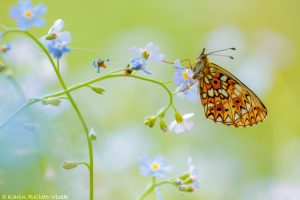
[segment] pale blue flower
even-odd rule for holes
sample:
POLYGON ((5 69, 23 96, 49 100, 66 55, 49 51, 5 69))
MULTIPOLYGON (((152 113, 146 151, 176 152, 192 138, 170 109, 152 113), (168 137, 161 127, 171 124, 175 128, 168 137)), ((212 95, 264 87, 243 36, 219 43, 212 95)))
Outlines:
POLYGON ((42 37, 41 38, 40 40, 46 45, 52 40, 61 40, 59 41, 67 43, 71 42, 72 38, 71 37, 70 32, 66 31, 62 31, 62 30, 64 26, 64 21, 61 19, 57 19, 54 24, 50 29, 48 32, 48 34, 42 37))
POLYGON ((97 68, 97 73, 100 73, 100 69, 103 68, 104 69, 108 67, 106 66, 105 62, 109 62, 109 59, 104 59, 104 60, 99 58, 95 60, 94 59, 93 63, 92 63, 95 68, 97 68))
POLYGON ((44 25, 45 24, 45 20, 41 18, 40 17, 44 15, 47 11, 46 7, 42 4, 37 4, 37 5, 33 7, 31 1, 32 0, 19 0, 19 2, 17 6, 15 6, 11 7, 10 12, 10 17, 16 20, 18 25, 20 29, 28 30, 31 25, 35 27, 39 27, 44 25))
POLYGON ((189 118, 193 117, 194 114, 193 113, 189 113, 182 116, 175 116, 176 118, 169 126, 169 131, 172 132, 177 133, 175 134, 180 134, 184 132, 188 132, 192 130, 194 125, 192 121, 188 120, 189 118))
POLYGON ((2 31, 1 33, 0 31, 0 41, 2 39, 3 35, 2 31))
POLYGON ((163 178, 167 172, 168 172, 172 169, 170 167, 165 165, 165 159, 161 156, 157 156, 152 159, 149 156, 145 155, 140 158, 140 173, 145 176, 149 176, 163 178))
POLYGON ((174 83, 178 86, 187 87, 189 83, 190 86, 193 82, 193 78, 192 80, 193 74, 192 70, 188 69, 182 67, 179 60, 178 59, 174 61, 175 68, 174 83))
POLYGON ((140 56, 146 60, 156 61, 157 62, 161 62, 163 61, 165 57, 164 54, 160 54, 159 51, 159 46, 156 45, 151 42, 149 42, 146 46, 145 48, 141 48, 133 47, 130 49, 130 52, 138 55, 139 56, 140 56))
POLYGON ((130 64, 130 69, 135 70, 141 70, 148 74, 152 74, 152 72, 148 71, 146 68, 146 64, 147 64, 145 59, 141 58, 133 58, 133 60, 132 58, 130 62, 131 66, 130 64))
POLYGON ((61 40, 53 40, 49 42, 47 46, 48 51, 52 54, 54 58, 56 58, 60 59, 63 55, 63 54, 71 52, 70 51, 70 49, 66 47, 66 43, 64 42, 59 41, 61 40))
POLYGON ((191 86, 186 86, 184 89, 181 85, 179 88, 178 86, 176 90, 179 91, 176 94, 177 97, 184 99, 186 99, 191 102, 195 102, 199 101, 198 88, 198 84, 195 83, 191 86))

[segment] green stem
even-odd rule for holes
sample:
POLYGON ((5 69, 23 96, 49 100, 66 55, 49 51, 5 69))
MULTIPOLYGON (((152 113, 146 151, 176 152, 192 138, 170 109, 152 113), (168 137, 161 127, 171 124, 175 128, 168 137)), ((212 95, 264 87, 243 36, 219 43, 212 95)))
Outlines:
MULTIPOLYGON (((70 94, 67 90, 67 87, 63 79, 60 74, 59 69, 59 62, 57 62, 58 66, 55 65, 54 61, 48 51, 41 42, 30 33, 26 31, 17 29, 11 29, 4 32, 3 33, 3 37, 8 34, 11 33, 19 33, 27 35, 30 38, 36 43, 45 54, 49 60, 62 87, 70 101, 70 102, 74 109, 83 126, 87 140, 88 144, 89 158, 89 162, 90 182, 90 200, 93 200, 94 193, 93 178, 93 154, 92 143, 88 136, 89 132, 88 127, 86 124, 84 119, 76 104, 74 100, 70 94)), ((25 107, 18 111, 16 114, 25 108, 25 107)))
POLYGON ((170 184, 174 185, 174 183, 170 181, 164 181, 157 183, 156 184, 156 180, 154 176, 152 179, 152 183, 149 188, 145 191, 139 199, 139 200, 143 200, 151 193, 152 193, 155 188, 161 186, 161 185, 170 184))
POLYGON ((4 127, 6 124, 16 116, 25 109, 31 105, 41 100, 38 99, 31 99, 29 100, 18 108, 14 113, 13 113, 5 120, 0 124, 0 129, 4 127))

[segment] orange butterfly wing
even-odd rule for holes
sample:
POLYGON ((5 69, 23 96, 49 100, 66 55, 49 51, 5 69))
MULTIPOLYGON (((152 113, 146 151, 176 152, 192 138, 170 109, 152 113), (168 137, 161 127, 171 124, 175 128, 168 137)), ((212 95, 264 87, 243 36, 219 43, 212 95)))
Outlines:
POLYGON ((263 121, 267 116, 267 109, 261 101, 253 91, 252 91, 238 79, 233 75, 229 72, 217 65, 209 62, 206 66, 202 69, 199 81, 199 91, 201 98, 201 102, 204 107, 205 112, 205 116, 213 121, 237 127, 245 127, 254 125, 259 123, 263 121))

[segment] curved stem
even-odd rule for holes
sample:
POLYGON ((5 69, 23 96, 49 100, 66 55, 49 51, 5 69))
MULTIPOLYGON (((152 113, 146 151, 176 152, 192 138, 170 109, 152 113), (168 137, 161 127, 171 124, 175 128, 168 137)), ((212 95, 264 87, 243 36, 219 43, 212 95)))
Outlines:
MULTIPOLYGON (((93 200, 93 193, 94 195, 93 188, 93 156, 92 143, 88 136, 89 132, 88 128, 83 117, 70 93, 66 91, 67 89, 67 87, 63 79, 60 74, 59 69, 59 62, 57 62, 58 66, 56 67, 55 63, 48 51, 41 42, 30 33, 27 31, 16 29, 11 29, 4 32, 3 33, 3 37, 8 34, 11 33, 19 33, 27 35, 30 38, 36 43, 45 54, 49 60, 62 87, 70 101, 70 102, 74 109, 83 126, 87 140, 88 144, 89 155, 89 159, 90 185, 90 200, 93 200)), ((21 110, 16 113, 17 114, 22 110, 24 109, 22 108, 21 110)))
POLYGON ((152 183, 148 189, 143 193, 139 199, 139 200, 143 200, 157 187, 162 186, 160 185, 170 184, 174 184, 173 182, 169 181, 164 181, 157 183, 156 184, 156 180, 154 176, 152 179, 152 183))

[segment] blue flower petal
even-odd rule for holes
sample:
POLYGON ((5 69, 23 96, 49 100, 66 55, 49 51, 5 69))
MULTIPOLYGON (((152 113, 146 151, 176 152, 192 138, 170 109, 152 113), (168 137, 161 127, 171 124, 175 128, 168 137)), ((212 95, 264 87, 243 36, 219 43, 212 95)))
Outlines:
POLYGON ((44 5, 40 3, 41 4, 37 4, 33 9, 33 13, 34 11, 35 16, 40 16, 44 15, 47 11, 47 9, 44 5))
POLYGON ((39 18, 35 18, 31 20, 32 27, 33 26, 38 27, 45 25, 45 19, 39 18))

